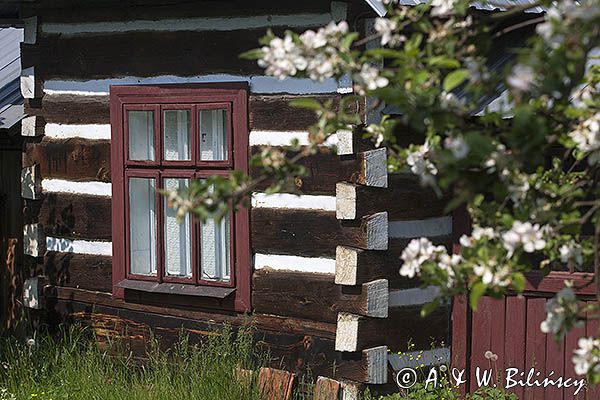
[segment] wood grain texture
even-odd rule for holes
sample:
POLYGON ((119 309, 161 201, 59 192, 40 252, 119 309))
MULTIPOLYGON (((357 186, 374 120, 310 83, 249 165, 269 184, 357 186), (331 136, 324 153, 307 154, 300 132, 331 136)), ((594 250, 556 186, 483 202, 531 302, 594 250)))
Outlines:
MULTIPOLYGON (((109 95, 45 94, 42 100, 36 101, 26 101, 25 106, 26 115, 43 117, 47 123, 64 124, 110 124, 109 107, 109 95)), ((318 120, 315 111, 291 106, 290 101, 297 99, 306 98, 306 96, 297 96, 285 95, 250 95, 249 100, 249 130, 271 130, 292 131, 296 130, 305 131, 318 120)), ((326 95, 309 96, 322 103, 331 102, 334 109, 339 109, 342 94, 328 94, 326 95)), ((352 102, 349 108, 349 112, 361 112, 358 102, 352 102)))
POLYGON ((239 53, 258 47, 259 40, 265 33, 265 29, 249 29, 247 30, 187 32, 134 32, 118 34, 63 37, 59 35, 49 35, 39 38, 37 46, 27 45, 22 48, 22 61, 25 66, 36 65, 36 76, 43 80, 59 78, 70 79, 86 79, 109 78, 119 76, 139 76, 144 77, 162 75, 192 76, 205 74, 229 73, 246 75, 264 73, 254 60, 239 59, 239 53))
POLYGON ((448 199, 443 197, 438 197, 432 189, 422 187, 415 176, 410 174, 389 174, 388 188, 377 188, 351 184, 344 182, 336 184, 336 196, 338 207, 338 219, 352 219, 387 210, 390 220, 416 220, 442 216, 448 199))
POLYGON ((110 240, 112 235, 111 230, 111 201, 110 197, 63 193, 46 193, 42 195, 40 200, 34 201, 25 201, 24 214, 24 220, 28 223, 38 222, 42 224, 44 232, 47 236, 86 239, 91 240, 110 240))
POLYGON ((36 163, 40 165, 40 173, 44 179, 53 178, 80 181, 95 180, 105 182, 110 182, 110 140, 90 140, 78 138, 62 139, 54 139, 45 137, 38 143, 33 142, 27 143, 23 157, 23 164, 28 166, 36 163))
POLYGON ((45 276, 49 284, 58 286, 82 289, 110 293, 112 289, 112 257, 79 254, 54 252, 50 251, 45 254, 43 258, 38 259, 27 257, 24 264, 32 276, 39 275, 45 276))

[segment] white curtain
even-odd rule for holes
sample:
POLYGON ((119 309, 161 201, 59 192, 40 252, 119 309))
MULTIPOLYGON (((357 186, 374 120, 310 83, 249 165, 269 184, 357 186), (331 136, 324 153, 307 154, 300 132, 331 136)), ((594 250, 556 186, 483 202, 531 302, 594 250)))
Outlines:
POLYGON ((191 160, 191 112, 188 110, 164 110, 164 158, 167 160, 191 160))
POLYGON ((157 222, 155 208, 155 180, 151 178, 129 178, 129 194, 130 240, 131 273, 135 274, 150 275, 156 275, 156 232, 157 222))
POLYGON ((221 109, 219 110, 200 110, 201 142, 200 147, 201 149, 201 160, 228 160, 227 127, 227 119, 226 110, 221 109))
MULTIPOLYGON (((177 220, 176 210, 168 207, 168 200, 164 198, 165 216, 164 238, 165 250, 165 267, 166 273, 170 276, 191 277, 192 273, 191 250, 192 250, 191 237, 191 218, 188 212, 180 224, 177 220)), ((178 179, 170 178, 164 180, 165 189, 171 191, 186 190, 189 185, 189 179, 178 179)))
POLYGON ((129 143, 129 160, 155 160, 154 139, 154 120, 153 111, 128 111, 129 143))
POLYGON ((230 281, 230 219, 228 215, 217 222, 212 218, 203 223, 201 229, 201 264, 202 278, 211 280, 226 281, 230 281))

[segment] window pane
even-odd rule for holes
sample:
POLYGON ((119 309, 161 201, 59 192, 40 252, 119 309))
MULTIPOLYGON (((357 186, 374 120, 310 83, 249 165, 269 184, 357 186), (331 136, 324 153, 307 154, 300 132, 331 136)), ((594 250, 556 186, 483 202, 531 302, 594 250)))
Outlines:
POLYGON ((228 160, 228 143, 227 110, 219 109, 221 110, 200 110, 200 123, 201 141, 200 145, 201 155, 201 160, 228 160))
POLYGON ((156 230, 157 222, 155 208, 156 191, 155 190, 155 180, 151 178, 129 178, 129 192, 130 242, 131 273, 135 274, 152 275, 156 275, 156 230))
POLYGON ((164 117, 164 160, 191 160, 191 110, 165 110, 163 115, 164 117))
POLYGON ((207 280, 214 280, 227 282, 230 281, 230 221, 229 214, 218 222, 213 219, 208 220, 201 225, 201 267, 202 279, 207 280))
MULTIPOLYGON (((191 245, 192 230, 190 213, 186 213, 181 223, 177 219, 177 212, 168 206, 168 200, 165 196, 164 204, 165 214, 164 240, 165 250, 165 271, 168 276, 185 277, 192 278, 191 245)), ((189 179, 184 179, 172 178, 164 180, 164 186, 166 190, 173 191, 179 191, 186 190, 189 185, 189 179)))
POLYGON ((155 160, 154 139, 154 116, 153 111, 128 111, 129 145, 129 160, 155 160))

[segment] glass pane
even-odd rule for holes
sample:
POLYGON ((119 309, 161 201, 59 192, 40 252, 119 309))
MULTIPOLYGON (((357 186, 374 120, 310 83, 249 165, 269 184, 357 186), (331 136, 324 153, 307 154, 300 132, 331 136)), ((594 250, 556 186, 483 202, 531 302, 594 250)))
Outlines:
POLYGON ((200 145, 201 155, 201 160, 228 160, 228 134, 227 111, 222 109, 217 110, 200 110, 200 125, 201 141, 200 145))
POLYGON ((156 275, 156 233, 157 219, 155 209, 155 198, 156 200, 155 181, 153 178, 129 178, 129 194, 130 244, 131 273, 135 274, 150 275, 156 275))
POLYGON ((154 118, 153 111, 128 111, 129 145, 129 160, 155 160, 154 139, 154 118))
MULTIPOLYGON (((167 276, 186 277, 192 278, 191 244, 192 230, 190 213, 186 213, 182 221, 177 221, 177 213, 174 209, 169 207, 167 197, 164 201, 165 217, 164 237, 165 253, 165 268, 167 276)), ((189 185, 189 179, 170 178, 164 180, 164 186, 166 190, 173 191, 179 191, 186 190, 189 185)))
POLYGON ((163 115, 164 117, 164 160, 191 160, 191 110, 165 110, 163 115))
POLYGON ((230 219, 228 215, 217 222, 212 218, 203 223, 201 227, 201 267, 202 279, 207 280, 214 280, 226 282, 230 281, 230 219))

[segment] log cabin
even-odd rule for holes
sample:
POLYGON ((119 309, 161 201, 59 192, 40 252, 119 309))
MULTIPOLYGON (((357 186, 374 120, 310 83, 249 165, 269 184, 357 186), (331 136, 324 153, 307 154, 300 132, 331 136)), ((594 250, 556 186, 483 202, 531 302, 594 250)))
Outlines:
MULTIPOLYGON (((445 212, 446 200, 421 187, 412 174, 387 174, 386 149, 370 147, 348 131, 340 131, 331 139, 338 152, 324 145, 322 151, 301 161, 310 174, 297 180, 295 193, 268 194, 253 192, 251 205, 218 222, 197 223, 188 218, 180 225, 157 189, 186 187, 191 180, 235 170, 252 173, 247 160, 264 145, 285 146, 294 138, 306 143, 307 128, 317 120, 313 112, 291 107, 288 101, 305 96, 338 103, 353 90, 350 81, 277 80, 264 74, 255 62, 239 59, 239 54, 255 47, 267 29, 304 31, 343 19, 366 36, 372 28, 374 18, 385 13, 381 1, 266 1, 96 0, 83 3, 66 0, 9 1, 18 8, 17 16, 0 15, 22 28, 20 87, 25 106, 20 128, 20 171, 19 210, 13 213, 22 229, 9 235, 18 254, 11 279, 19 284, 12 295, 22 298, 31 315, 48 324, 79 321, 91 325, 99 334, 114 335, 142 350, 152 329, 166 345, 174 341, 182 328, 199 336, 227 324, 235 327, 253 324, 257 343, 271 351, 273 364, 300 375, 308 373, 358 384, 381 385, 392 381, 392 371, 404 365, 395 353, 406 350, 410 340, 428 363, 450 363, 451 305, 443 305, 423 320, 419 308, 435 296, 436 291, 399 277, 399 255, 411 238, 425 236, 450 248, 461 224, 445 212)), ((366 98, 353 105, 364 122, 376 119, 366 98)), ((467 318, 461 307, 456 315, 467 318)))

